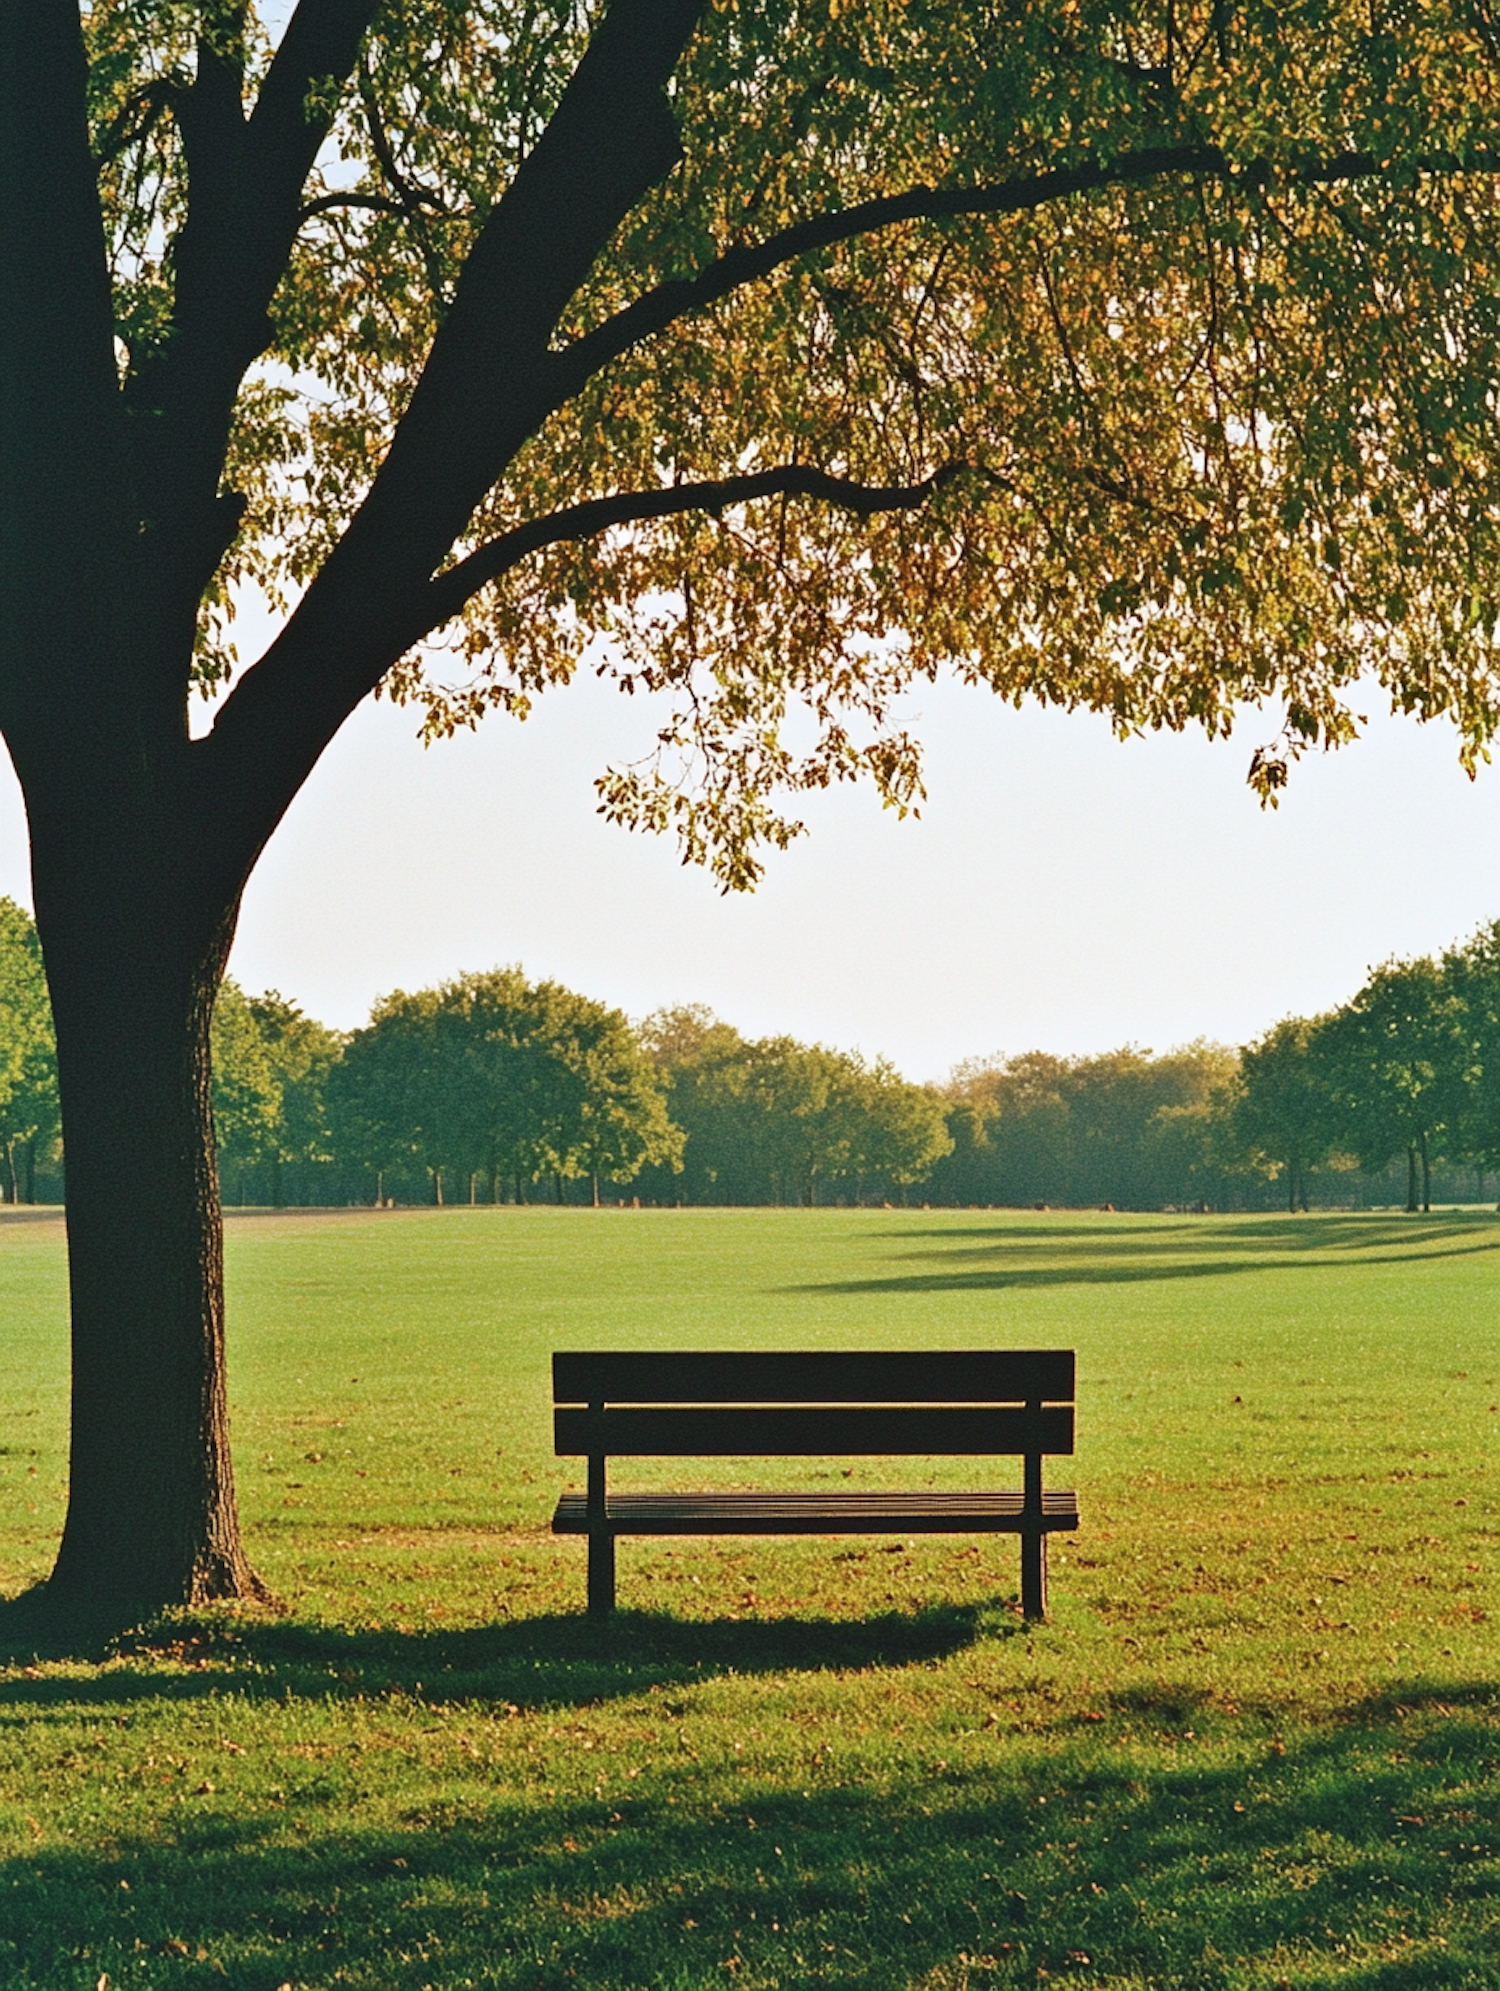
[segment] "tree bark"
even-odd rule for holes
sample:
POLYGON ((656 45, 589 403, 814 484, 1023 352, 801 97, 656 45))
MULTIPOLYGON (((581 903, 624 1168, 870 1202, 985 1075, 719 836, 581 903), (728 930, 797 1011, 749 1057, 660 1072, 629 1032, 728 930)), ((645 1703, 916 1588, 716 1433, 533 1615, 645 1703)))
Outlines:
POLYGON ((1409 1142, 1407 1150, 1408 1170, 1408 1183, 1406 1208, 1408 1213, 1416 1213, 1418 1209, 1417 1166, 1417 1148, 1415 1142, 1409 1142))
POLYGON ((1424 1214, 1430 1212, 1431 1207, 1430 1196, 1430 1160, 1428 1138, 1425 1128, 1420 1135, 1420 1149, 1422 1180, 1422 1206, 1424 1214))
POLYGON ((60 1088, 68 1142, 67 1222, 72 1326, 71 1487, 67 1523, 46 1599, 68 1617, 126 1625, 166 1604, 267 1596, 242 1549, 232 1468, 226 1394, 222 1231, 211 1101, 210 1023, 238 904, 197 923, 184 916, 184 894, 151 872, 135 839, 132 857, 37 870, 37 909, 56 1019, 60 1088))

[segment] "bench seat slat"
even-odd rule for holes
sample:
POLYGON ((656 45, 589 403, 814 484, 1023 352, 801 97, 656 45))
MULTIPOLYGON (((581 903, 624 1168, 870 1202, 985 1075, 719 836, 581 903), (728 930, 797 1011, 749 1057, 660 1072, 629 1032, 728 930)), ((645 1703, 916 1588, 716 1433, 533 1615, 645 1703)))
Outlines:
POLYGON ((559 1455, 722 1457, 728 1456, 1013 1455, 1029 1452, 1066 1455, 1073 1452, 1073 1412, 1071 1406, 1038 1409, 937 1406, 898 1407, 834 1405, 824 1407, 748 1408, 737 1407, 607 1408, 601 1412, 563 1407, 555 1411, 555 1449, 559 1455))
POLYGON ((558 1352, 553 1355, 554 1403, 608 1402, 632 1404, 823 1402, 946 1403, 1073 1402, 1075 1391, 1075 1359, 1073 1350, 874 1352, 558 1352))
MULTIPOLYGON (((961 1493, 901 1492, 791 1494, 737 1492, 609 1494, 605 1505, 609 1532, 654 1535, 926 1532, 930 1533, 1021 1532, 1023 1496, 1020 1492, 961 1493)), ((1078 1527, 1078 1499, 1072 1490, 1054 1490, 1042 1494, 1042 1528, 1048 1532, 1078 1527)), ((555 1533, 588 1534, 587 1498, 579 1492, 561 1496, 552 1523, 555 1533)))

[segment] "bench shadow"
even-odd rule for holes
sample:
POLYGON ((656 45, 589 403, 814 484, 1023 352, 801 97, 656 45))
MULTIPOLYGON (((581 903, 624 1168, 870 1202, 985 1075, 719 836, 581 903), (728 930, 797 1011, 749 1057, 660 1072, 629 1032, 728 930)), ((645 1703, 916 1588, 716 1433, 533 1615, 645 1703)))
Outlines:
POLYGON ((1297 1985, 1330 1991, 1394 1991, 1492 1982, 1494 1822, 1474 1810, 1475 1780, 1493 1782, 1493 1713, 1428 1693, 1350 1706, 1335 1726, 1243 1752, 1232 1768, 1166 1747, 1148 1764, 1121 1716, 1023 1757, 902 1768, 890 1777, 807 1770, 804 1790, 710 1778, 687 1760, 652 1766, 630 1795, 589 1799, 523 1788, 524 1770, 453 1784, 446 1796, 421 1783, 380 1828, 349 1829, 343 1765, 302 1766, 298 1788, 236 1799, 223 1788, 152 1836, 123 1832, 97 1851, 48 1841, 0 1863, 0 1947, 9 1981, 53 1985, 94 1982, 233 1986, 238 1991, 347 1982, 565 1991, 724 1981, 725 1972, 759 1984, 929 1985, 1018 1984, 1057 1974, 1069 1982, 1179 1983, 1214 1991, 1294 1970, 1297 1985), (1356 1933, 1386 1916, 1378 1945, 1356 1933))
MULTIPOLYGON (((87 1681, 50 1675, 37 1668, 0 1682, 0 1713, 84 1704, 105 1707, 139 1701, 206 1699, 230 1691, 249 1700, 413 1698, 428 1704, 493 1703, 517 1709, 588 1706, 662 1686, 697 1683, 716 1676, 796 1671, 850 1671, 924 1663, 952 1656, 982 1635, 1026 1634, 1020 1620, 998 1598, 992 1606, 942 1605, 851 1620, 815 1616, 695 1621, 649 1612, 621 1611, 608 1621, 561 1613, 459 1629, 369 1629, 203 1614, 106 1643, 73 1643, 65 1656, 107 1658, 105 1669, 87 1681)), ((14 1605, 0 1607, 0 1657, 23 1667, 37 1655, 34 1638, 15 1638, 14 1605)))

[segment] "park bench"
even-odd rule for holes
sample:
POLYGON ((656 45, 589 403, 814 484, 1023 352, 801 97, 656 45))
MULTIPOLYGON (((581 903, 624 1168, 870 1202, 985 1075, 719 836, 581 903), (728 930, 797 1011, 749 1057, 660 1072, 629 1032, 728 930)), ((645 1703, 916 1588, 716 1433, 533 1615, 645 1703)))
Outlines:
POLYGON ((1075 1492, 1043 1490, 1043 1458, 1074 1452, 1074 1352, 984 1350, 934 1353, 556 1353, 553 1357, 555 1452, 588 1458, 587 1492, 564 1493, 553 1516, 553 1532, 588 1536, 588 1610, 603 1615, 615 1609, 615 1542, 620 1535, 668 1536, 901 1533, 1008 1533, 1021 1537, 1021 1609, 1030 1620, 1046 1614, 1047 1535, 1079 1525, 1075 1492), (605 1478, 610 1457, 851 1456, 858 1455, 1020 1455, 1024 1464, 1020 1491, 933 1492, 609 1492, 605 1478))

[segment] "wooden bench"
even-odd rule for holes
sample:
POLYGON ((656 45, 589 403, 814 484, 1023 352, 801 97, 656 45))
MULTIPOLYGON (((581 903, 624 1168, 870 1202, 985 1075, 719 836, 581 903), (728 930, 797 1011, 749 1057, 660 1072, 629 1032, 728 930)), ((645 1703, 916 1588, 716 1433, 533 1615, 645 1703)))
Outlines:
POLYGON ((1021 1608, 1029 1620, 1046 1614, 1047 1535, 1079 1525, 1075 1492, 1043 1490, 1043 1458, 1074 1452, 1073 1351, 983 1351, 930 1353, 554 1353, 555 1452, 588 1458, 587 1493, 564 1493, 553 1516, 553 1532, 588 1536, 588 1610, 603 1615, 615 1609, 615 1540, 622 1535, 696 1536, 733 1534, 1006 1533, 1021 1537, 1021 1608), (605 1482, 609 1457, 843 1456, 896 1455, 1020 1455, 1024 1461, 1021 1491, 754 1493, 750 1492, 610 1493, 605 1482))

